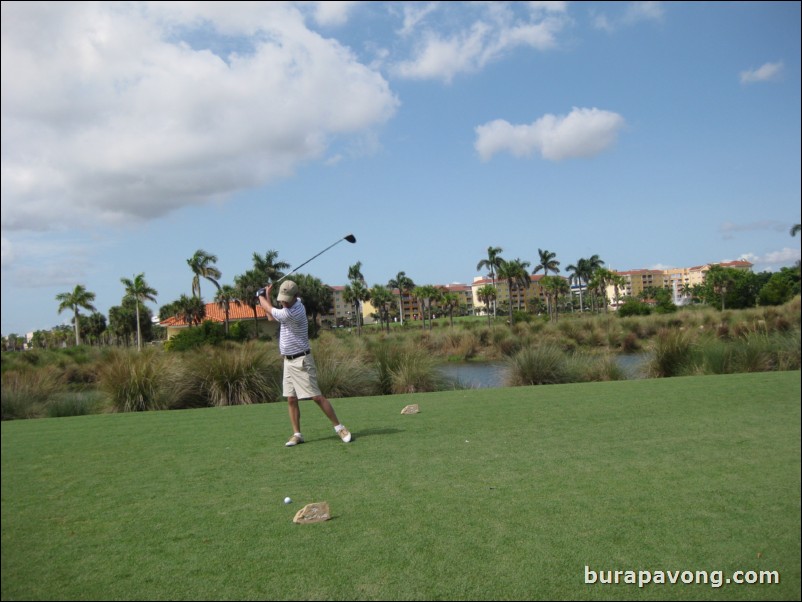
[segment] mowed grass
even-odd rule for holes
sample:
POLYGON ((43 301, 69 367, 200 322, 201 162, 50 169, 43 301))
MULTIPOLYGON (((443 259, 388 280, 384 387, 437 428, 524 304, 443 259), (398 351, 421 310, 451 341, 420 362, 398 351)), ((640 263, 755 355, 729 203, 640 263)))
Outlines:
POLYGON ((342 444, 312 401, 302 402, 305 444, 289 450, 282 445, 290 433, 285 403, 277 404, 2 422, 2 600, 207 600, 488 600, 650 599, 659 600, 791 600, 800 598, 800 373, 796 371, 459 391, 333 400, 337 413, 356 435, 353 444, 342 444), (595 571, 623 570, 722 571, 725 580, 736 571, 777 571, 779 585, 585 585, 585 566, 595 571), (305 503, 328 501, 333 520, 311 525, 295 525, 291 518, 305 503), (400 415, 402 407, 419 403, 421 414, 400 415))

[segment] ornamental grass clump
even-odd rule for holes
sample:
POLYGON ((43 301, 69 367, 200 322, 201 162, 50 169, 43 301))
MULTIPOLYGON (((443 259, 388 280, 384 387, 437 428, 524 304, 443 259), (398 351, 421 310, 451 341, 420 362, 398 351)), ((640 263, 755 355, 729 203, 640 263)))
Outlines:
POLYGON ((445 379, 437 370, 435 364, 430 355, 423 350, 417 349, 408 349, 399 356, 395 367, 390 370, 391 382, 391 390, 393 394, 440 391, 445 387, 445 379))
POLYGON ((611 353, 596 354, 580 353, 576 353, 570 358, 569 365, 570 371, 573 375, 570 382, 596 382, 626 380, 626 374, 616 360, 615 356, 611 353))
POLYGON ((60 417, 89 415, 97 413, 102 407, 102 393, 92 390, 68 390, 61 393, 50 399, 47 404, 45 410, 47 416, 53 418, 60 417))
POLYGON ((250 341, 243 344, 227 344, 220 346, 207 346, 187 354, 184 359, 185 365, 182 372, 185 392, 193 391, 193 395, 205 400, 205 405, 216 407, 272 402, 281 400, 282 392, 282 359, 261 342, 250 341))
POLYGON ((528 347, 521 350, 507 360, 505 370, 505 386, 519 386, 566 383, 573 379, 573 369, 566 354, 555 344, 548 343, 541 345, 528 347))
POLYGON ((131 350, 113 350, 99 370, 99 388, 108 396, 113 410, 120 412, 128 412, 167 409, 170 405, 170 395, 174 373, 171 369, 171 364, 162 352, 154 349, 146 349, 141 351, 131 350))
POLYGON ((670 329, 663 329, 658 333, 653 346, 653 356, 649 366, 649 375, 655 377, 671 377, 689 373, 691 366, 692 352, 695 344, 686 330, 670 329))
POLYGON ((60 372, 53 366, 47 366, 40 368, 26 368, 21 365, 19 369, 7 370, 2 373, 2 382, 0 406, 3 420, 41 417, 45 415, 47 402, 62 389, 62 382, 60 372))
POLYGON ((365 361, 363 348, 358 346, 349 348, 338 345, 330 339, 321 339, 313 348, 313 354, 317 370, 318 384, 323 394, 327 397, 334 398, 355 397, 375 394, 378 388, 375 368, 365 361))

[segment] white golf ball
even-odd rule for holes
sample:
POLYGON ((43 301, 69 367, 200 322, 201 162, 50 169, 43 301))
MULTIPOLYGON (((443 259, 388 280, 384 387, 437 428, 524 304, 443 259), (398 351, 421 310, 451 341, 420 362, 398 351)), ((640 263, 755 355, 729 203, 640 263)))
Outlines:
POLYGON ((284 499, 284 503, 286 504, 290 504, 292 501, 290 497, 285 497, 284 499))

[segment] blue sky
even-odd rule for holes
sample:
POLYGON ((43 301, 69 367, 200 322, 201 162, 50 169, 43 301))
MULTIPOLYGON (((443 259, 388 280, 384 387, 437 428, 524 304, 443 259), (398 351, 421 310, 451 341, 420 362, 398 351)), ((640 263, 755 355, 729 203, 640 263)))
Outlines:
MULTIPOLYGON (((538 248, 555 252, 562 269, 596 253, 613 270, 679 267, 746 258, 761 272, 794 265, 800 258, 800 238, 788 234, 800 217, 800 3, 522 2, 56 3, 2 2, 2 334, 20 334, 69 322, 69 312, 58 314, 55 296, 80 284, 96 294, 95 308, 104 313, 122 301, 122 279, 141 273, 158 294, 153 310, 191 292, 192 274, 186 262, 199 248, 216 255, 225 285, 252 267, 252 255, 274 250, 293 267, 352 232, 358 243, 338 245, 302 269, 331 285, 346 284, 348 267, 360 260, 368 285, 384 284, 402 270, 418 284, 471 283, 489 246, 502 247, 501 257, 538 263, 538 248)), ((205 283, 203 297, 212 300, 212 284, 205 283)))

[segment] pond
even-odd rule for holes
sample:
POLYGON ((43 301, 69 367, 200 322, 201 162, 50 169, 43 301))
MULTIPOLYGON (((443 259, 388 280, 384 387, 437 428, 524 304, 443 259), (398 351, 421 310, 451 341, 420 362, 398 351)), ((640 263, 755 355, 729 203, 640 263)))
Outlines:
MULTIPOLYGON (((451 363, 438 366, 438 370, 449 380, 460 383, 465 388, 492 388, 504 386, 504 362, 464 362, 462 363, 451 363)), ((640 354, 624 354, 616 356, 616 361, 624 373, 627 379, 635 379, 644 378, 644 369, 649 359, 648 354, 638 353, 640 354)))
POLYGON ((501 362, 478 362, 472 363, 465 362, 461 363, 451 363, 438 366, 438 370, 450 381, 456 382, 466 388, 493 388, 503 386, 503 370, 504 364, 501 362))

